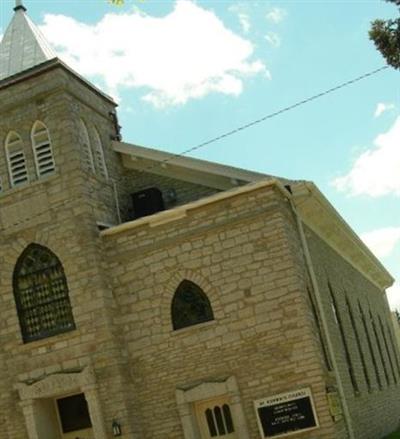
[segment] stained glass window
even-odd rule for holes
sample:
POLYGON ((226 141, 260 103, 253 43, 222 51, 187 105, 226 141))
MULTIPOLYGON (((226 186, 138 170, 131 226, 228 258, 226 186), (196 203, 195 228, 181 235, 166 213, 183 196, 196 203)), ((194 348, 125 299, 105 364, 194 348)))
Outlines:
POLYGON ((188 280, 185 280, 181 282, 176 291, 172 303, 172 317, 173 327, 175 330, 183 328, 205 322, 210 321, 214 319, 213 313, 209 299, 199 286, 188 280))
POLYGON ((48 249, 36 244, 31 244, 22 254, 18 260, 14 273, 14 292, 21 330, 24 342, 28 342, 71 330, 75 328, 69 296, 67 283, 63 268, 57 256, 48 249))

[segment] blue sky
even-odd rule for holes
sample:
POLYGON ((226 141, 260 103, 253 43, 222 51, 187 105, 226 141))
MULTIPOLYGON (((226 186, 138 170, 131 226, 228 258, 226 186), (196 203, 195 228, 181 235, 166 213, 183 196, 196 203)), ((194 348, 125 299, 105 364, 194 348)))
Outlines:
MULTIPOLYGON (((125 141, 168 151, 180 152, 220 134, 384 65, 384 61, 369 40, 367 34, 370 22, 375 18, 395 17, 398 12, 395 7, 382 1, 296 1, 221 1, 159 0, 129 1, 122 7, 115 7, 102 0, 51 1, 25 0, 29 14, 66 62, 97 85, 118 99, 120 120, 125 141)), ((197 151, 193 155, 200 158, 289 178, 313 180, 356 232, 361 236, 394 276, 400 282, 400 72, 388 69, 374 76, 197 151)), ((0 2, 0 34, 4 31, 11 17, 14 1, 0 2)), ((400 307, 400 287, 398 282, 389 294, 390 305, 400 307)))

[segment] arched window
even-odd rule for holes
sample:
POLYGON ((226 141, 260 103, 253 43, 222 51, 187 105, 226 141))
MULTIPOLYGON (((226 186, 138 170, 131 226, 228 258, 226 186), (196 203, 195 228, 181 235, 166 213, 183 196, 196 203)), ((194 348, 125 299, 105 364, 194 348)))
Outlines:
POLYGON ((183 280, 178 287, 175 293, 172 303, 172 317, 173 329, 175 330, 213 320, 214 318, 212 308, 209 299, 199 286, 188 280, 183 280))
POLYGON ((90 139, 87 127, 86 126, 82 119, 80 119, 79 122, 80 136, 80 140, 82 143, 83 160, 85 169, 95 173, 95 169, 94 164, 92 152, 90 139))
POLYGON ((100 136, 96 128, 94 128, 94 137, 93 141, 94 153, 94 157, 95 163, 97 170, 102 177, 106 179, 108 178, 108 175, 105 161, 103 148, 100 136))
POLYGON ((51 173, 55 171, 55 162, 53 156, 49 133, 47 127, 41 122, 37 120, 33 126, 31 134, 32 144, 33 149, 36 168, 37 175, 39 178, 43 176, 51 173))
POLYGON ((11 187, 15 187, 28 181, 28 174, 22 139, 16 132, 12 131, 7 135, 6 141, 5 148, 11 187))
POLYGON ((69 296, 67 283, 63 268, 61 263, 55 254, 45 247, 35 244, 30 244, 18 259, 14 272, 13 281, 14 293, 23 340, 27 342, 69 331, 75 328, 69 296))

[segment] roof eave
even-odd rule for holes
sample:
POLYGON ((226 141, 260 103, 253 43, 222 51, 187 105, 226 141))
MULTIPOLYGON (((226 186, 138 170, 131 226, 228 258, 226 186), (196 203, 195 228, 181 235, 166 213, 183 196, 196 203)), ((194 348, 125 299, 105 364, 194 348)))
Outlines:
POLYGON ((141 172, 148 172, 173 178, 179 176, 179 178, 193 183, 200 184, 218 189, 225 190, 242 184, 270 179, 278 179, 284 182, 293 182, 275 176, 247 170, 204 160, 167 152, 123 142, 113 141, 113 149, 122 155, 124 166, 128 168, 141 172))
POLYGON ((321 238, 325 241, 349 263, 383 291, 394 283, 394 279, 378 259, 347 223, 322 193, 315 184, 309 181, 298 182, 291 186, 293 195, 293 202, 303 222, 321 238))

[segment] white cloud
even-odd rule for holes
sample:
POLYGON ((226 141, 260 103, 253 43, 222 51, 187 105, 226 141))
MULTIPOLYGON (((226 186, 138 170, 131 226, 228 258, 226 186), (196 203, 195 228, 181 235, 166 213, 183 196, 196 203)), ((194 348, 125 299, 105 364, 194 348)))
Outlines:
POLYGON ((383 114, 384 112, 389 111, 395 109, 395 105, 392 103, 378 103, 374 114, 374 117, 377 118, 383 114))
POLYGON ((393 125, 388 131, 377 136, 374 142, 374 147, 361 154, 356 160, 352 168, 348 174, 338 178, 333 181, 333 185, 340 191, 345 191, 353 195, 359 195, 364 194, 375 197, 391 194, 400 196, 400 115, 393 125))
POLYGON ((283 21, 284 18, 286 17, 287 13, 284 9, 276 7, 275 7, 270 11, 268 12, 266 16, 267 20, 273 23, 277 24, 283 21))
POLYGON ((241 13, 237 15, 238 16, 242 29, 244 33, 248 33, 250 30, 251 26, 250 22, 250 18, 247 14, 241 13))
POLYGON ((387 227, 362 234, 361 238, 365 243, 378 258, 383 258, 389 256, 393 251, 396 245, 400 243, 400 227, 387 227))
POLYGON ((393 310, 397 309, 400 310, 400 285, 397 281, 393 286, 387 289, 387 296, 390 307, 393 310))
POLYGON ((251 27, 251 22, 249 14, 246 11, 248 6, 242 3, 238 3, 229 7, 229 11, 237 15, 242 31, 247 34, 250 31, 251 27))
POLYGON ((111 13, 104 16, 97 24, 89 25, 62 15, 46 15, 44 25, 40 28, 48 40, 56 47, 61 58, 80 73, 90 77, 102 78, 111 93, 116 94, 121 87, 142 87, 148 90, 143 99, 158 107, 183 104, 190 99, 200 98, 214 92, 230 95, 239 95, 243 89, 243 80, 250 75, 263 74, 268 78, 268 72, 263 62, 253 58, 254 47, 251 42, 237 35, 224 26, 223 22, 211 11, 205 9, 188 0, 177 0, 173 11, 164 17, 153 17, 137 10, 126 13, 111 13))
POLYGON ((270 45, 274 47, 278 47, 281 45, 281 41, 279 36, 275 33, 273 32, 269 32, 265 37, 265 38, 270 45))

